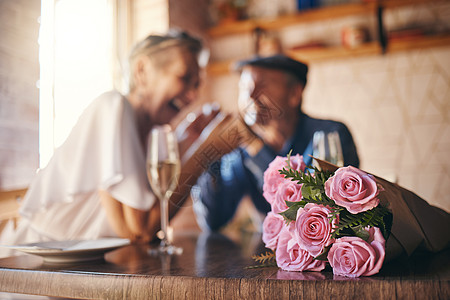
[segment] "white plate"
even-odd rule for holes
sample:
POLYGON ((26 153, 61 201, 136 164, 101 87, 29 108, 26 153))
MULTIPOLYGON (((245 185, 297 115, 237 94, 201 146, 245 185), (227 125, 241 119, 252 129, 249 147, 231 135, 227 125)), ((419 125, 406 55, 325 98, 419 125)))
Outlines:
POLYGON ((48 263, 65 263, 96 260, 102 259, 105 253, 130 244, 129 239, 111 238, 104 238, 106 239, 90 240, 53 241, 47 242, 42 242, 11 246, 1 246, 21 251, 25 253, 36 255, 43 257, 44 261, 48 263))

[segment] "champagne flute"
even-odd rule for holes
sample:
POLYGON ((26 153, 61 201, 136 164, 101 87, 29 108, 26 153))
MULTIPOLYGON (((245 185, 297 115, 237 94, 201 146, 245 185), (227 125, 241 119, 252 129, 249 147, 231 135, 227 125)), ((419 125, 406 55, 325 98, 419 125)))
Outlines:
POLYGON ((177 185, 178 179, 180 172, 180 160, 178 150, 178 145, 175 134, 169 125, 164 125, 160 126, 155 126, 151 131, 148 137, 147 152, 146 161, 147 159, 147 174, 149 182, 154 193, 160 199, 161 217, 161 230, 163 235, 158 250, 160 252, 170 254, 180 254, 182 249, 171 244, 168 234, 169 210, 169 200, 173 192, 177 185))
MULTIPOLYGON (((324 131, 316 131, 313 136, 313 156, 320 159, 325 160, 326 160, 326 156, 325 139, 325 135, 324 131)), ((317 168, 318 167, 320 166, 315 162, 314 162, 317 168)))
POLYGON ((334 164, 339 167, 341 167, 344 165, 344 161, 341 142, 340 139, 339 134, 336 130, 327 134, 329 152, 329 156, 330 162, 334 164))
POLYGON ((320 159, 327 161, 338 166, 339 167, 343 166, 344 162, 341 142, 340 140, 339 133, 335 131, 327 133, 323 131, 316 131, 313 136, 313 156, 320 159))

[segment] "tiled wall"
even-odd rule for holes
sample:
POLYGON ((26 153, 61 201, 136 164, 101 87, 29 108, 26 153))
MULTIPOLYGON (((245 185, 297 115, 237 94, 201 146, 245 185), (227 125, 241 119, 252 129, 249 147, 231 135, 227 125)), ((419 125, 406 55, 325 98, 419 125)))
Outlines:
MULTIPOLYGON (((309 82, 304 94, 303 110, 313 116, 340 120, 347 124, 354 135, 361 160, 361 168, 394 181, 416 193, 431 203, 450 211, 450 46, 393 53, 385 55, 364 56, 337 60, 328 60, 310 64, 309 82)), ((345 18, 304 24, 288 27, 280 31, 279 35, 284 49, 303 43, 320 40, 326 41, 330 45, 339 45, 340 30, 345 26, 355 24, 366 24, 372 38, 376 36, 375 16, 355 16, 345 18)), ((389 30, 413 24, 439 32, 448 32, 450 28, 450 2, 433 2, 384 12, 386 29, 389 30)), ((245 58, 252 55, 253 43, 251 35, 239 34, 216 38, 211 44, 212 59, 220 60, 245 58)), ((236 103, 238 74, 230 74, 209 79, 207 90, 209 99, 220 102, 224 108, 232 110, 236 103)))
POLYGON ((381 56, 365 57, 312 65, 307 89, 305 93, 304 110, 314 116, 343 120, 350 128, 356 141, 361 158, 363 169, 393 180, 397 180, 399 184, 415 192, 430 202, 450 211, 450 47, 427 49, 381 56))
MULTIPOLYGON (((450 211, 450 47, 428 49, 375 56, 368 56, 310 64, 309 82, 304 93, 303 110, 312 116, 340 120, 348 125, 355 139, 361 160, 361 168, 380 176, 396 181, 401 185, 413 191, 433 204, 450 211)), ((211 79, 209 89, 210 98, 219 101, 225 109, 232 109, 237 98, 237 86, 238 76, 234 74, 211 79)))

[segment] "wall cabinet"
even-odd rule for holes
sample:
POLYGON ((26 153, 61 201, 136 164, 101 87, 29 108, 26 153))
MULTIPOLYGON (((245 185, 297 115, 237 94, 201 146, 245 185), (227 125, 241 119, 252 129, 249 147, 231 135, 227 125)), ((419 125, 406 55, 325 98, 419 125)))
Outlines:
MULTIPOLYGON (((211 28, 208 32, 210 38, 215 39, 234 34, 252 34, 255 30, 260 29, 267 31, 277 31, 290 26, 305 23, 309 23, 326 20, 342 18, 350 16, 363 15, 372 15, 377 17, 378 23, 378 40, 365 43, 353 48, 348 48, 340 46, 293 50, 285 50, 286 54, 296 59, 308 62, 320 61, 328 59, 334 59, 359 56, 362 55, 375 55, 387 52, 389 53, 450 45, 450 32, 432 35, 425 35, 407 39, 397 40, 390 40, 386 37, 385 28, 383 21, 383 11, 395 9, 402 7, 417 5, 426 5, 441 2, 448 3, 448 0, 380 0, 378 1, 370 1, 332 6, 305 11, 290 15, 282 16, 271 19, 253 19, 229 23, 211 28)), ((233 60, 226 61, 218 61, 210 63, 208 70, 209 75, 219 75, 228 73, 233 60)))

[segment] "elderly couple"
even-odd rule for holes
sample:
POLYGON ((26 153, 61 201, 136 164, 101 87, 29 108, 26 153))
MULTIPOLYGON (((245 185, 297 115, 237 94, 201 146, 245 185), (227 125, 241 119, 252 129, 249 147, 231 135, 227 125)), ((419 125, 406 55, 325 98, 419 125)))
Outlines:
MULTIPOLYGON (((301 112, 302 94, 306 84, 308 67, 304 64, 282 55, 255 58, 240 62, 238 66, 240 73, 238 106, 240 113, 236 116, 222 113, 215 106, 190 113, 190 118, 174 123, 195 103, 200 83, 199 57, 203 47, 200 41, 184 32, 170 32, 164 36, 151 35, 136 45, 130 54, 130 81, 129 92, 126 96, 114 91, 103 94, 86 109, 64 144, 56 150, 48 166, 39 171, 30 185, 20 210, 21 218, 16 229, 10 224, 0 236, 0 244, 14 244, 39 241, 115 237, 127 238, 136 243, 146 243, 152 240, 160 227, 160 208, 148 182, 145 167, 146 138, 153 126, 169 123, 177 131, 182 165, 180 183, 171 199, 170 214, 174 215, 191 190, 198 221, 202 229, 217 230, 231 220, 243 195, 249 195, 259 212, 267 213, 271 208, 262 196, 263 174, 269 163, 278 155, 284 156, 291 150, 304 156, 307 161, 312 151, 313 136, 316 131, 339 133, 344 165, 360 166, 357 151, 350 132, 344 124, 335 121, 314 119, 301 112)), ((443 215, 448 222, 448 213, 443 215)))

